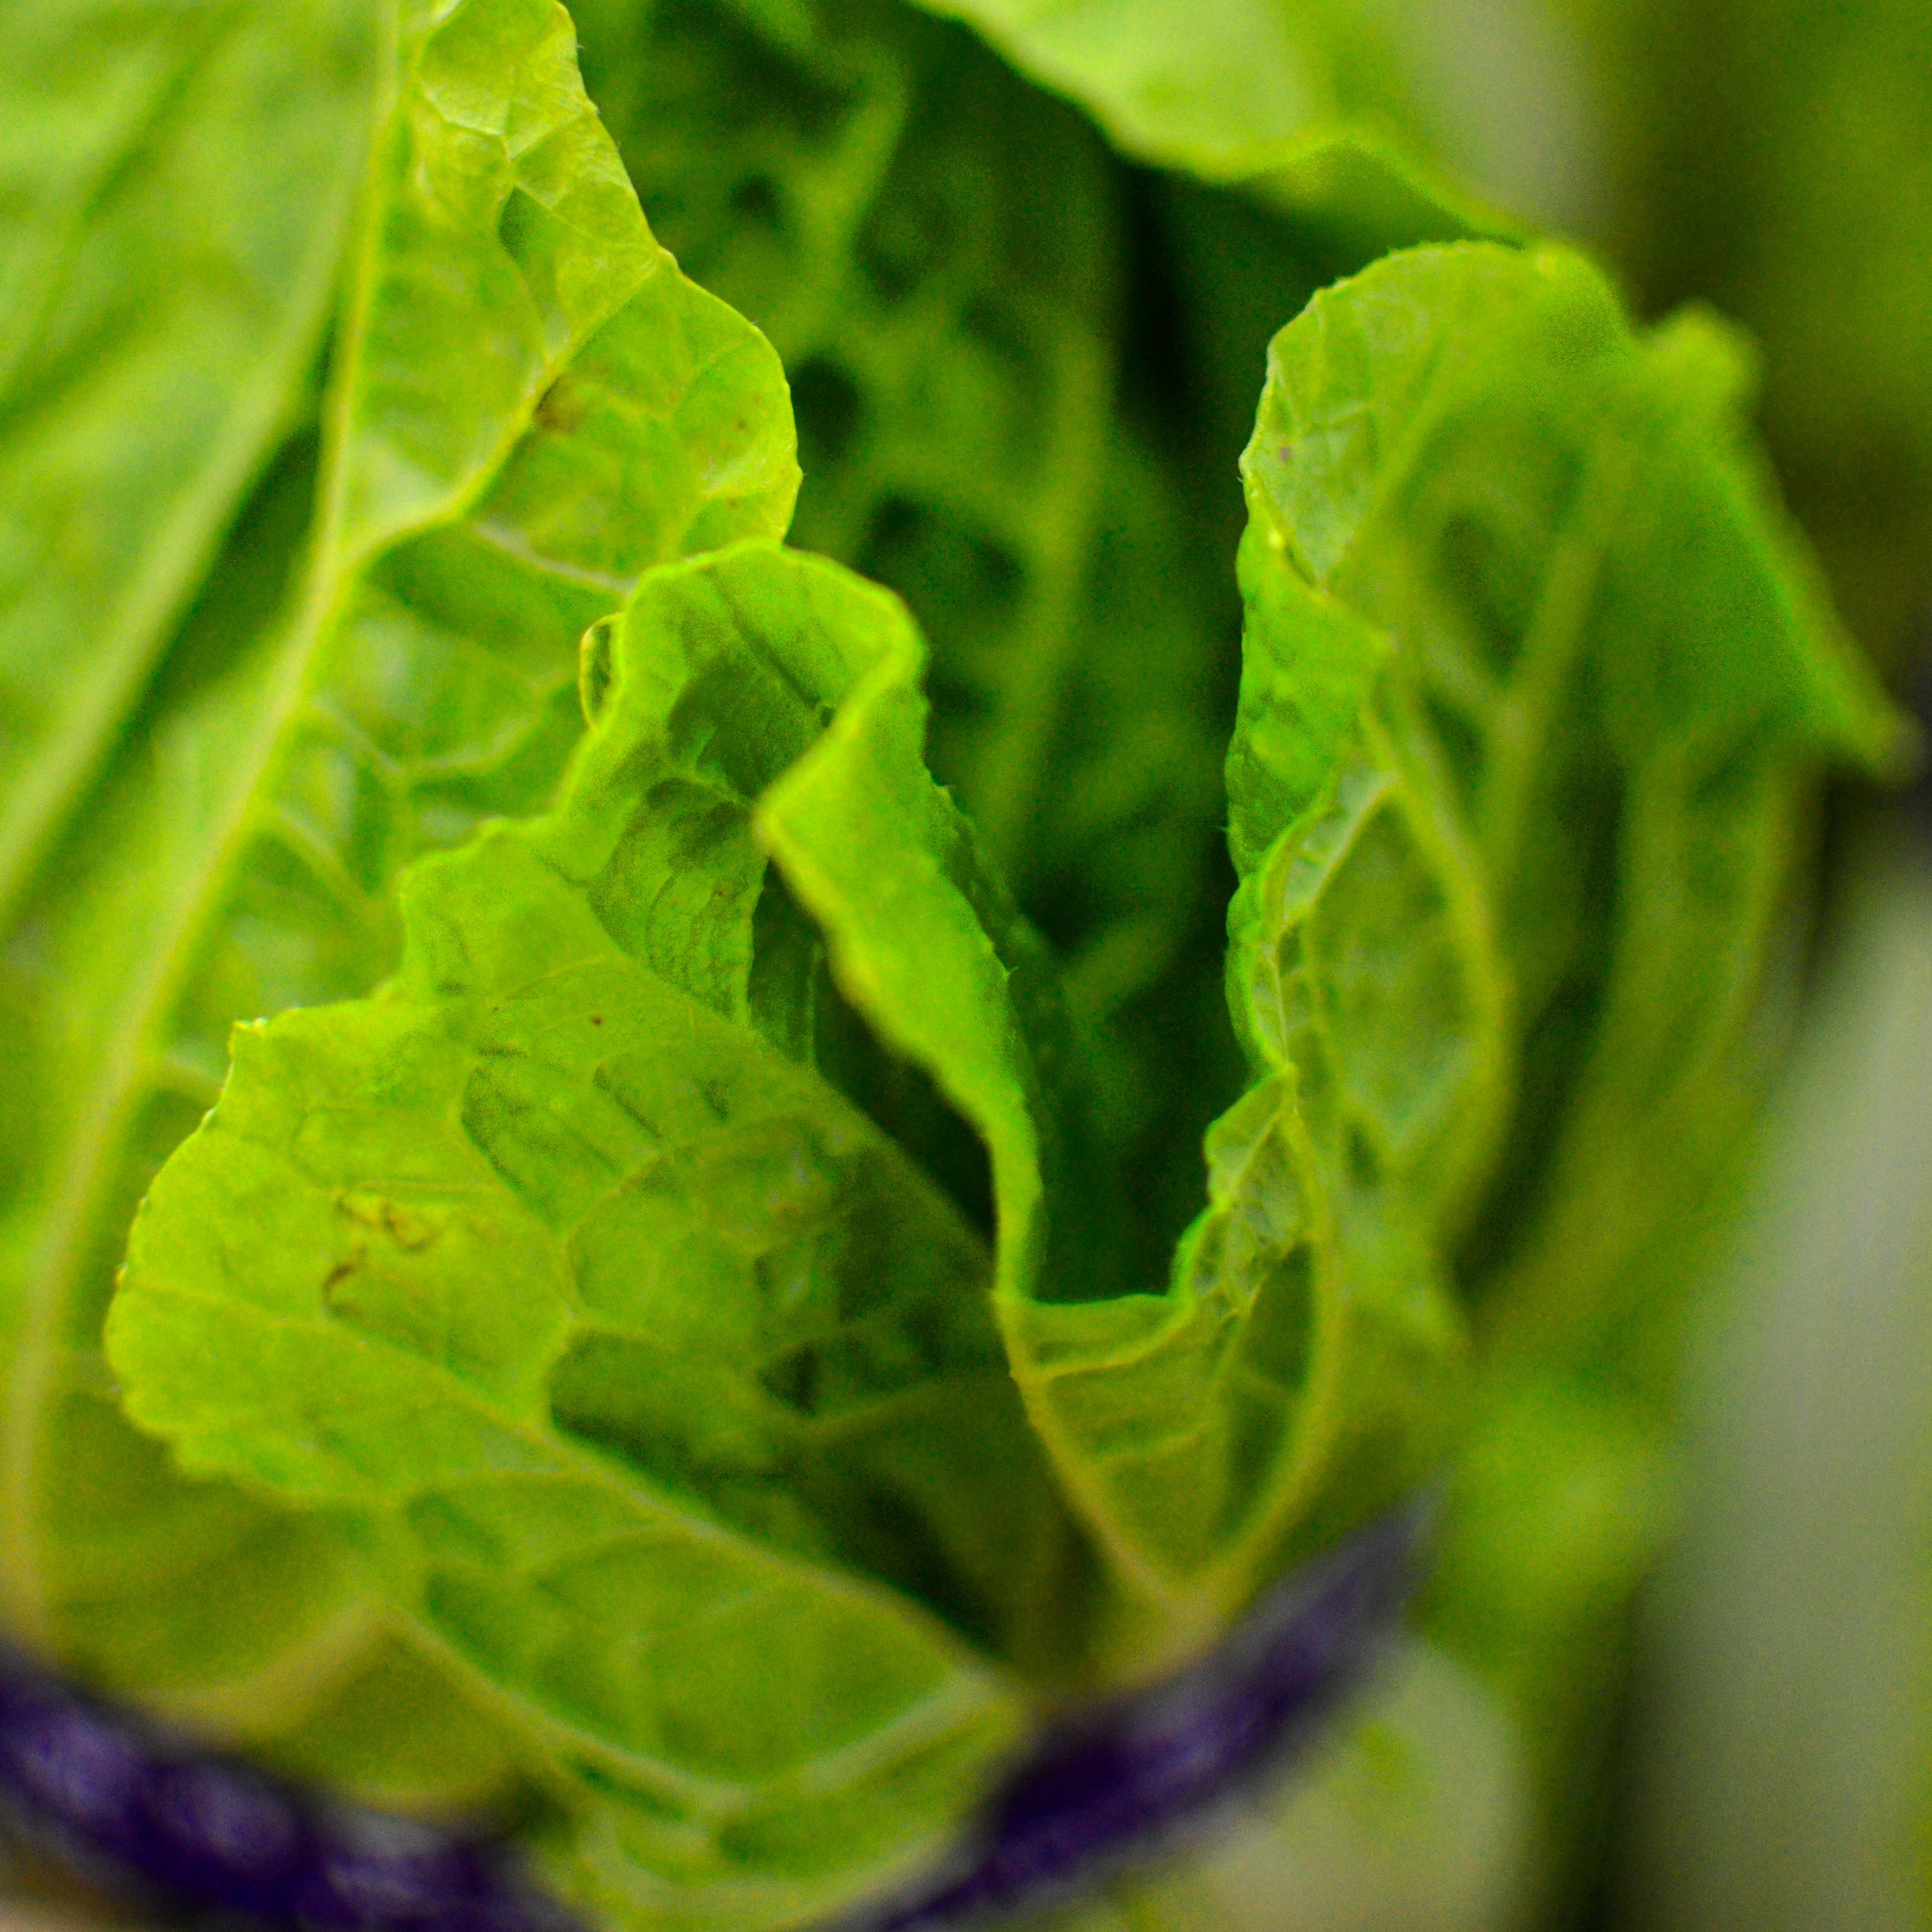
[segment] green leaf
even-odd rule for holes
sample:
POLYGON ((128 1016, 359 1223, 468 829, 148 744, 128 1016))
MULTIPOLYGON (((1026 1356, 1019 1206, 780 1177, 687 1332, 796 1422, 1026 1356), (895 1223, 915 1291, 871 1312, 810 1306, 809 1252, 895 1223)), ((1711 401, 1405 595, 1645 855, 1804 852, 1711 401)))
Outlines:
MULTIPOLYGON (((1244 876, 1232 926, 1238 1020, 1258 1064, 1284 1064, 1334 1213, 1345 1308, 1384 1302, 1402 1273, 1473 1297, 1482 1374, 1450 1492, 1430 1626, 1509 1697, 1526 1731, 1539 1829, 1518 1876, 1541 1896, 1597 1797, 1591 1780, 1630 1592, 1657 1548, 1668 1510, 1656 1424, 1630 1360, 1708 1250, 1708 1222, 1788 999, 1779 957, 1803 796, 1823 762, 1896 760, 1901 728, 1824 612, 1742 433, 1749 370, 1729 334, 1696 314, 1635 334, 1600 275, 1574 255, 1462 246, 1395 256, 1322 295, 1277 338, 1245 475, 1252 520, 1241 554, 1249 617, 1240 718, 1229 772, 1234 851, 1244 876)), ((1393 1378, 1370 1354, 1341 1412, 1372 1416, 1393 1378)), ((1361 1494, 1345 1459, 1323 1511, 1361 1494)))
MULTIPOLYGON (((407 943, 401 971, 375 1000, 292 1013, 237 1034, 234 1071, 216 1109, 155 1181, 136 1225, 108 1340, 134 1419, 168 1438, 186 1468, 236 1478, 316 1513, 349 1512, 378 1572, 386 1622, 446 1662, 565 1811, 556 1870, 573 1894, 627 1923, 764 1925, 826 1912, 937 1852, 1015 1738, 1021 1706, 912 1594, 1035 1669, 1078 1627, 1079 1557, 1006 1369, 980 1242, 907 1156, 815 1071, 757 1000, 767 866, 752 829, 806 807, 796 788, 817 778, 818 808, 863 814, 860 845, 826 822, 823 835, 887 876, 896 842, 872 818, 905 808, 963 837, 963 824, 918 764, 917 640, 896 601, 819 561, 750 545, 646 574, 619 626, 588 642, 596 722, 555 811, 420 864, 404 883, 407 943), (904 730, 895 796, 837 782, 846 742, 904 730)), ((956 945, 932 955, 935 972, 974 971, 981 954, 956 945)))
POLYGON ((1198 1203, 1198 1134, 1230 1088, 1230 1051, 1220 994, 1222 759, 1233 686, 1238 620, 1231 586, 1194 506, 1214 491, 1239 515, 1232 462, 1246 431, 1278 287, 1240 376, 1240 417, 1197 492, 1124 334, 1130 314, 1161 296, 1127 286, 1119 172, 1077 114, 1027 86, 963 31, 898 4, 825 4, 779 20, 772 11, 593 0, 577 9, 590 85, 657 227, 688 269, 767 331, 789 370, 806 471, 794 540, 835 556, 905 596, 931 645, 929 763, 967 811, 1019 906, 1069 961, 1068 994, 1105 1067, 1102 1131, 1134 1172, 1133 1220, 1150 1276, 1198 1203), (1202 1066, 1199 1082, 1178 1087, 1168 1076, 1178 1058, 1202 1066))
MULTIPOLYGON (((1282 1078, 1258 1086, 1210 1138, 1210 1210, 1184 1246, 1167 1293, 1135 1292, 1119 1250, 1120 1214, 1087 1120, 1078 1055, 1039 942, 1015 916, 966 821, 926 776, 920 756, 924 721, 909 647, 854 692, 831 731, 766 793, 755 822, 794 896, 824 931, 838 986, 891 1050, 924 1067, 989 1148, 998 1224, 994 1298, 1014 1376, 1061 1486, 1085 1522, 1114 1584, 1089 1668, 1104 1673, 1153 1668, 1160 1655, 1198 1644, 1280 1565, 1290 1529, 1306 1528, 1310 1448, 1339 1433, 1379 1438, 1382 1421, 1338 1406, 1382 1372, 1398 1412, 1454 1348, 1454 1320, 1407 1280, 1412 1243, 1385 1258, 1391 1308, 1336 1317, 1336 1234, 1308 1178, 1313 1156, 1282 1078)), ((1384 1456, 1383 1480, 1396 1483, 1408 1464, 1384 1456)))
POLYGON ((333 293, 378 77, 375 9, 363 0, 328 0, 296 16, 262 4, 185 10, 68 1, 9 10, 0 34, 0 918, 7 916, 124 724, 238 504, 305 402, 305 379, 333 293))
MULTIPOLYGON (((1298 669, 1282 698, 1306 718, 1246 785, 1262 805, 1256 832, 1235 824, 1236 854, 1307 799, 1352 710, 1383 742, 1371 763, 1411 772, 1492 935, 1482 976, 1508 1027, 1516 1094, 1507 1137, 1428 1160, 1438 1238, 1456 1240, 1491 1328, 1551 1345, 1544 1324, 1577 1334, 1612 1318, 1618 1287, 1711 1182, 1753 1089, 1778 994, 1774 949, 1804 782, 1823 759, 1894 760, 1900 729, 1816 598, 1734 418, 1744 382, 1730 339, 1696 315, 1634 336, 1601 278, 1572 255, 1468 245, 1395 257, 1322 296, 1277 340, 1246 473, 1254 521, 1244 557, 1251 608, 1297 635, 1298 669), (1498 1178, 1472 1225, 1457 1210, 1492 1171, 1498 1178)), ((1426 972, 1415 993, 1439 1004, 1450 982, 1426 972)))
MULTIPOLYGON (((99 1330, 134 1209, 158 1166, 214 1098, 236 1020, 365 992, 396 958, 394 878, 415 854, 460 839, 483 815, 541 808, 578 736, 577 640, 657 561, 784 526, 796 477, 781 372, 755 331, 681 278, 650 233, 574 74, 570 23, 548 0, 471 0, 432 17, 413 12, 382 53, 380 112, 342 162, 364 177, 320 431, 297 433, 206 580, 136 730, 8 935, 8 966, 34 1018, 7 1046, 6 1081, 32 1092, 31 1137, 8 1148, 0 1229, 0 1588, 14 1628, 87 1672, 232 1736, 310 1739, 316 1771, 355 1730, 341 1701, 369 1670, 404 1670, 352 1550, 327 1522, 292 1516, 224 1484, 183 1484, 118 1414, 99 1330), (212 1591, 233 1605, 223 1619, 205 1614, 212 1591)), ((502 1777, 501 1754, 452 1748, 435 1775, 464 1791, 502 1777)), ((170 206, 176 234, 200 212, 170 206)))
POLYGON ((1565 176, 1594 158, 1567 153, 1562 137, 1534 157, 1513 152, 1504 130, 1521 98, 1504 107, 1495 77, 1508 74, 1550 98, 1544 120, 1558 128, 1574 128, 1582 102, 1574 52, 1552 24, 1523 14, 1494 22, 1484 54, 1490 85, 1471 75, 1467 48, 1453 45, 1425 8, 1400 8, 1373 20, 1346 6, 1285 10, 1261 0, 1225 0, 1206 10, 1172 0, 1082 0, 1072 5, 1032 0, 922 0, 932 11, 964 20, 1034 82, 1085 108, 1125 157, 1221 185, 1239 185, 1273 207, 1382 232, 1388 247, 1444 232, 1504 236, 1520 232, 1514 220, 1478 197, 1484 193, 1544 204, 1550 191, 1577 193, 1565 176))
POLYGON ((836 556, 904 596, 932 640, 933 768, 964 802, 1023 903, 1030 903, 1046 755, 1077 679, 1078 610, 1100 509, 1114 408, 1120 286, 1117 188, 1105 151, 1076 116, 1034 92, 964 35, 896 4, 818 8, 789 43, 720 10, 678 10, 640 0, 597 0, 584 14, 591 80, 645 204, 688 271, 766 330, 787 366, 798 411, 806 475, 794 540, 836 556))

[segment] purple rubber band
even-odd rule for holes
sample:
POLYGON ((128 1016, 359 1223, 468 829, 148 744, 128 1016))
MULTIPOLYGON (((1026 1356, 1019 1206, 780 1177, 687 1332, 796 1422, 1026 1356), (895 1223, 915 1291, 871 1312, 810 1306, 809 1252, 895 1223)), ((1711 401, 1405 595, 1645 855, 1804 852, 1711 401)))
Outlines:
POLYGON ((28 1840, 109 1888, 137 1888, 194 1909, 315 1928, 317 1932, 574 1932, 576 1921, 522 1881, 504 1852, 489 1842, 325 1798, 230 1757, 200 1750, 144 1720, 75 1690, 16 1654, 0 1652, 0 1801, 28 1840))
MULTIPOLYGON (((21 1656, 0 1649, 0 1801, 29 1838, 87 1876, 124 1887, 131 1882, 190 1908, 335 1932, 582 1932, 569 1912, 527 1885, 500 1844, 335 1802, 226 1756, 202 1752, 148 1721, 72 1688, 21 1656)), ((1368 1525, 1276 1586, 1207 1658, 1152 1690, 1092 1708, 1051 1730, 1008 1780, 957 1856, 919 1889, 844 1919, 839 1932, 940 1932, 1078 1886, 1125 1857, 1146 1852, 1247 1782, 1268 1773, 1310 1724, 1351 1686, 1393 1628, 1406 1600, 1427 1507, 1414 1502, 1368 1525)))
POLYGON ((1409 1596, 1430 1503, 1420 1498, 1374 1520, 1276 1586, 1205 1658, 1150 1690, 1094 1708, 1050 1732, 1003 1788, 976 1834, 944 1872, 912 1893, 842 1921, 839 1932, 930 1932, 966 1925, 1078 1888, 1113 1867, 1153 1851, 1237 1792, 1279 1771, 1284 1756, 1356 1682, 1392 1633, 1409 1596))

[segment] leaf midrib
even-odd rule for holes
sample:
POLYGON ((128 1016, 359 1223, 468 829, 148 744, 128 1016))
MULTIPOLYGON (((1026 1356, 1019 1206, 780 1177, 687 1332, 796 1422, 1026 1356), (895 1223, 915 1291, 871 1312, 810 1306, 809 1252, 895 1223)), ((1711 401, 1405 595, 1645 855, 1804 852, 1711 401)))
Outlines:
POLYGON ((397 0, 382 7, 377 54, 380 80, 354 221, 356 237, 340 332, 342 353, 325 412, 323 482, 305 586, 254 742, 234 766, 227 803, 206 850, 209 862, 196 872, 186 871, 164 924, 170 934, 121 1005, 122 1022, 101 1028, 110 1045, 103 1074, 75 1123, 42 1240, 31 1244, 24 1313, 0 1434, 0 1589, 18 1627, 44 1647, 51 1640, 50 1615, 37 1555, 36 1477, 43 1414, 88 1247, 88 1224, 132 1114, 142 1100, 146 1066, 166 1052, 158 1036, 213 905, 218 902, 240 855, 258 798, 305 696, 314 661, 352 580, 339 544, 346 500, 350 413, 382 232, 379 188, 389 168, 391 140, 402 95, 397 0))
MULTIPOLYGON (((225 435, 193 488, 146 544, 143 561, 99 636, 82 696, 10 784, 0 817, 0 925, 9 920, 88 778, 98 770, 167 640, 168 627, 214 556, 222 526, 248 483, 272 454, 276 425, 289 414, 289 394, 322 326, 340 251, 340 230, 333 221, 319 221, 278 341, 258 366, 244 403, 227 413, 225 435)), ((146 123, 150 127, 166 112, 219 37, 210 30, 194 56, 181 64, 146 123)), ((127 165, 121 155, 89 202, 127 165)))

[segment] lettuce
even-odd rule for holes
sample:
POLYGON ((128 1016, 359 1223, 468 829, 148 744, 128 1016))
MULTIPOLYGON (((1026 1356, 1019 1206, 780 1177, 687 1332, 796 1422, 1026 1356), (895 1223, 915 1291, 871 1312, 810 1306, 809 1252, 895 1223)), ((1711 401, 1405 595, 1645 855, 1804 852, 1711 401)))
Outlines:
MULTIPOLYGON (((648 563, 784 525, 796 478, 780 370, 753 329, 682 278, 650 232, 578 80, 562 14, 505 2, 383 26, 380 9, 349 9, 343 56, 322 70, 346 93, 337 165, 362 179, 350 246, 332 202, 303 205, 320 245, 334 238, 326 396, 306 380, 313 333, 278 396, 260 478, 127 731, 103 708, 16 717, 28 770, 50 769, 85 725, 98 780, 22 900, 10 932, 7 1089, 23 1096, 0 1193, 0 1330, 7 1366, 0 1587, 14 1629, 106 1682, 249 1736, 304 1713, 323 1761, 400 1795, 431 1795, 501 1774, 481 1737, 431 1762, 413 1713, 436 1672, 386 1630, 339 1534, 232 1485, 184 1486, 124 1417, 99 1354, 99 1333, 135 1201, 218 1091, 236 1018, 364 991, 394 962, 395 875, 418 850, 460 839, 482 817, 541 805, 576 736, 575 640, 648 563), (367 1722, 367 1705, 394 1719, 387 1738, 367 1722), (232 1607, 211 1622, 211 1589, 232 1607)), ((112 230, 75 237, 74 265, 48 298, 47 346, 77 335, 76 374, 118 340, 88 308, 120 268, 112 230)), ((120 633, 74 624, 60 643, 76 688, 109 672, 120 633)), ((137 152, 153 101, 138 89, 98 103, 137 152)), ((158 14, 148 58, 198 74, 218 44, 170 46, 158 14)), ((134 459, 116 415, 92 424, 92 464, 134 459)), ((82 472, 52 499, 78 528, 93 529, 94 492, 82 472)), ((65 581, 74 596, 94 594, 85 556, 65 581)), ((32 415, 9 418, 14 447, 35 439, 32 415)), ((107 34, 120 16, 106 8, 75 18, 107 34)), ((218 122, 209 168, 234 161, 218 122)), ((116 203, 83 196, 82 211, 106 221, 116 203)))
POLYGON ((303 405, 306 373, 332 292, 353 198, 357 147, 376 68, 371 20, 356 8, 321 5, 289 22, 255 5, 194 26, 68 4, 11 16, 0 32, 8 74, 7 223, 1 266, 0 406, 7 418, 0 484, 8 538, 0 559, 0 596, 9 615, 0 655, 0 908, 14 909, 31 873, 137 701, 236 506, 303 405), (274 116, 280 138, 249 168, 232 165, 255 127, 274 116), (178 250, 173 208, 185 200, 198 211, 196 246, 178 250), (84 632, 91 647, 77 659, 71 644, 84 632))
MULTIPOLYGON (((1143 158, 1195 167, 1210 184, 1152 182, 955 26, 896 5, 683 7, 500 0, 384 8, 314 14, 326 62, 264 9, 143 26, 87 164, 162 195, 171 138, 236 201, 230 243, 272 293, 232 343, 142 299, 141 349, 172 386, 130 443, 116 402, 7 418, 0 485, 91 530, 109 472, 130 504, 113 572, 22 571, 108 621, 47 614, 21 662, 71 674, 8 706, 6 1173, 0 1182, 0 1597, 12 1633, 75 1672, 278 1765, 390 1803, 514 1815, 553 1884, 599 1923, 775 1928, 849 1909, 932 1866, 1058 1704, 1150 1683, 1202 1653, 1272 1582, 1455 1460, 1442 1561, 1392 1718, 1444 1784, 1472 1737, 1556 1790, 1575 1735, 1576 1645, 1643 1560, 1647 1435, 1625 1344, 1676 1282, 1771 1054, 1806 801, 1827 764, 1893 764, 1901 731, 1826 609, 1740 427, 1748 364, 1729 331, 1698 313, 1640 332, 1581 256, 1466 238, 1490 218, 1414 167, 1400 195, 1274 176, 1136 120, 1150 100, 1224 113, 1211 68, 1192 106, 1018 20, 976 22, 1143 158), (220 165, 277 87, 302 98, 309 140, 242 182, 220 165), (1263 378, 1238 499, 1220 470, 1263 378), (190 350, 235 372, 212 398, 190 350)), ((50 140, 31 374, 66 350, 111 401, 128 343, 96 314, 103 277, 138 293, 168 210, 92 188, 70 135, 50 140)), ((1096 1893, 1096 1922, 1187 1923, 1212 1881, 1185 1865, 1096 1893)), ((1309 1837, 1288 1816, 1261 1830, 1276 1861, 1309 1837)))

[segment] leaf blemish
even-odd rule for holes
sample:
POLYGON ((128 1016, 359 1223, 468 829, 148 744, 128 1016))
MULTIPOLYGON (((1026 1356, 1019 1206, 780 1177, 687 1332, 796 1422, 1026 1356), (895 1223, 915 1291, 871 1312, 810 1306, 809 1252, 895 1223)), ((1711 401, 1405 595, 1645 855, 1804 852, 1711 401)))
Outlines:
POLYGON ((358 1246, 349 1258, 336 1262, 329 1270, 321 1286, 321 1299, 325 1310, 332 1316, 342 1312, 342 1287, 362 1268, 366 1256, 364 1250, 358 1246))
POLYGON ((582 399, 568 380, 561 377, 544 392, 536 406, 534 415, 537 424, 556 433, 568 434, 580 427, 585 412, 582 399))

